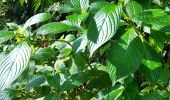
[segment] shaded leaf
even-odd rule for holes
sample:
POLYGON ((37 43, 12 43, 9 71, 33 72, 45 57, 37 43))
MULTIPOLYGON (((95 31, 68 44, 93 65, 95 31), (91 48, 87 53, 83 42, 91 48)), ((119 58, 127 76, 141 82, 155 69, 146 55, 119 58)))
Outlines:
MULTIPOLYGON (((124 77, 133 73, 138 69, 143 57, 143 45, 141 40, 138 36, 134 29, 132 27, 131 29, 127 29, 129 30, 122 36, 121 37, 119 41, 111 46, 108 52, 108 59, 111 64, 116 68, 116 75, 117 79, 124 77)), ((112 71, 111 69, 110 71, 112 71)))

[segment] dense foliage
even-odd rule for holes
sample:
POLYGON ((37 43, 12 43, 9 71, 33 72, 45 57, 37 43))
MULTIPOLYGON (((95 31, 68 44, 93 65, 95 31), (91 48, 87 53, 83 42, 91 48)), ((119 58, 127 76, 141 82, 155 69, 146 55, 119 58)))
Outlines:
POLYGON ((1 27, 0 36, 0 99, 3 100, 42 100, 40 99, 49 100, 170 100, 170 13, 169 0, 2 0, 0 3, 0 29, 1 27))

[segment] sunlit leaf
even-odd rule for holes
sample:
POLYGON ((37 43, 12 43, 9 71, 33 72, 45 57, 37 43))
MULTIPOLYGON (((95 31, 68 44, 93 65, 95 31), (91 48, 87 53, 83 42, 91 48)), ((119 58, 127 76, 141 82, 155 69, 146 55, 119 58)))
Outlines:
POLYGON ((31 53, 31 49, 28 45, 27 43, 22 43, 24 44, 19 44, 12 52, 7 55, 1 63, 0 66, 0 91, 4 90, 5 88, 9 87, 9 86, 14 80, 18 78, 25 69, 27 65, 30 58, 31 53))
POLYGON ((35 24, 45 21, 52 18, 53 16, 51 14, 47 13, 42 13, 35 15, 28 19, 24 25, 24 29, 27 28, 27 27, 32 25, 35 24))
POLYGON ((115 5, 111 4, 98 11, 96 15, 95 15, 93 20, 91 20, 91 24, 89 26, 88 30, 88 34, 87 36, 90 42, 89 44, 90 56, 92 56, 92 55, 99 47, 105 43, 115 34, 118 27, 118 25, 120 21, 121 9, 121 5, 115 5))

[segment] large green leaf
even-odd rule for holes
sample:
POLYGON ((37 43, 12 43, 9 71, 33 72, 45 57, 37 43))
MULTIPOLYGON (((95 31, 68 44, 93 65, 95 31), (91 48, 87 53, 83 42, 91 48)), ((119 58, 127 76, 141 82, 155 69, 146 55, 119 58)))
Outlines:
POLYGON ((80 8, 82 10, 87 10, 89 6, 89 0, 71 0, 71 4, 76 8, 80 8))
POLYGON ((160 61, 159 56, 155 50, 146 42, 145 41, 143 45, 144 49, 144 57, 142 61, 141 71, 143 72, 145 79, 151 82, 155 82, 158 81, 160 70, 159 68, 162 66, 161 59, 160 61))
POLYGON ((150 9, 152 10, 148 10, 141 13, 135 16, 135 18, 147 24, 149 24, 153 26, 152 28, 155 30, 158 30, 168 25, 170 25, 170 19, 169 15, 168 15, 163 11, 159 9, 150 9))
POLYGON ((98 11, 96 15, 94 16, 94 20, 91 20, 91 23, 88 28, 88 38, 90 42, 89 43, 90 56, 92 56, 92 55, 99 47, 105 43, 115 34, 118 27, 118 25, 120 21, 121 9, 121 5, 117 5, 111 4, 98 11))
POLYGON ((1 63, 0 66, 0 91, 1 91, 8 87, 14 80, 18 78, 25 69, 27 65, 30 58, 31 53, 31 49, 28 45, 27 43, 22 43, 24 44, 19 44, 11 53, 7 55, 1 63))
POLYGON ((71 26, 64 23, 58 22, 52 22, 47 24, 46 24, 37 29, 37 33, 39 34, 43 34, 41 35, 46 34, 54 34, 61 33, 67 31, 71 31, 75 30, 75 28, 71 26))
POLYGON ((128 3, 126 7, 126 10, 128 15, 134 22, 138 23, 138 20, 134 17, 137 15, 142 12, 142 6, 138 3, 135 1, 132 1, 128 2, 128 3))
POLYGON ((0 44, 10 39, 11 38, 12 38, 16 35, 14 33, 10 31, 7 31, 3 30, 5 31, 0 31, 0 44))
POLYGON ((27 27, 32 25, 35 24, 45 21, 52 18, 53 16, 51 14, 47 13, 42 13, 35 15, 28 19, 24 25, 24 29, 27 28, 27 27))
MULTIPOLYGON (((137 70, 142 60, 143 56, 143 45, 141 40, 133 28, 131 28, 122 36, 121 36, 120 40, 116 43, 111 46, 108 52, 108 57, 109 61, 116 69, 116 75, 117 79, 124 77, 133 73, 137 70)), ((112 70, 109 71, 112 73, 112 70)), ((115 74, 114 72, 113 74, 115 74)))

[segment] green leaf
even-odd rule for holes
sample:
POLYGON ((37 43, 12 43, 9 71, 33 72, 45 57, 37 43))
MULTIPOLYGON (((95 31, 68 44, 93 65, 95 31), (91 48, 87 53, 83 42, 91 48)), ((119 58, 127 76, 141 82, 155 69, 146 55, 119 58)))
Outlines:
POLYGON ((78 8, 82 10, 87 10, 89 6, 89 0, 72 0, 70 1, 74 8, 78 8))
POLYGON ((142 12, 142 6, 138 3, 135 1, 131 1, 127 3, 129 4, 126 5, 126 10, 128 15, 134 22, 138 23, 138 20, 134 17, 137 15, 142 12))
MULTIPOLYGON (((111 46, 108 52, 108 59, 111 64, 116 68, 116 75, 117 79, 127 76, 133 73, 138 69, 143 57, 143 45, 141 40, 133 28, 129 29, 128 30, 125 34, 121 36, 120 40, 111 46)), ((110 73, 112 73, 112 70, 110 70, 110 73)), ((112 69, 111 67, 110 69, 112 69)))
POLYGON ((120 86, 120 87, 112 91, 106 95, 104 96, 104 100, 118 100, 119 96, 121 96, 121 95, 123 92, 125 88, 122 86, 120 86))
POLYGON ((72 44, 73 52, 78 53, 84 52, 86 48, 88 40, 87 39, 87 34, 84 34, 82 35, 76 39, 76 40, 71 43, 72 44))
POLYGON ((97 1, 99 2, 95 2, 91 3, 90 8, 90 12, 95 14, 95 13, 104 7, 110 4, 109 2, 103 1, 97 1))
POLYGON ((72 12, 77 10, 78 9, 74 8, 70 5, 65 5, 59 9, 59 13, 67 13, 72 12))
POLYGON ((47 76, 47 81, 49 85, 56 88, 57 89, 59 89, 60 85, 60 75, 58 74, 53 75, 55 76, 47 76))
MULTIPOLYGON (((142 64, 140 68, 140 69, 144 76, 145 80, 146 80, 150 82, 154 83, 158 82, 160 72, 160 68, 151 69, 146 66, 142 64)), ((154 65, 153 66, 154 68, 154 65)))
POLYGON ((82 14, 75 14, 67 16, 66 18, 71 26, 76 26, 80 27, 81 26, 81 22, 86 21, 84 20, 88 17, 88 13, 84 13, 82 14))
POLYGON ((58 95, 60 94, 52 93, 50 94, 49 94, 46 96, 45 96, 44 100, 61 100, 60 96, 58 95))
POLYGON ((19 25, 18 25, 14 23, 7 23, 7 24, 10 28, 11 29, 15 31, 19 29, 19 25))
POLYGON ((19 0, 20 5, 23 6, 23 5, 25 1, 26 0, 19 0))
POLYGON ((0 44, 6 41, 7 41, 15 36, 15 34, 13 32, 4 30, 2 31, 0 31, 0 44))
POLYGON ((77 29, 72 26, 68 25, 64 23, 58 22, 52 22, 47 24, 46 24, 37 29, 36 33, 37 31, 37 33, 42 35, 47 34, 56 34, 61 33, 67 31, 72 31, 77 29))
POLYGON ((156 93, 152 93, 142 96, 140 96, 142 97, 137 99, 141 100, 165 100, 165 98, 164 98, 160 95, 156 93))
POLYGON ((153 27, 151 27, 155 30, 158 30, 164 27, 165 26, 170 25, 170 17, 164 12, 162 12, 158 9, 151 9, 153 10, 149 10, 139 14, 135 16, 135 18, 147 24, 153 25, 153 27), (157 13, 158 12, 160 13, 157 13))
POLYGON ((116 81, 116 67, 112 65, 109 61, 107 61, 107 65, 110 77, 112 81, 112 83, 113 85, 116 81))
POLYGON ((72 55, 71 60, 72 58, 72 63, 71 67, 69 71, 71 75, 78 73, 82 71, 83 71, 84 67, 85 69, 86 62, 84 58, 81 54, 75 54, 77 55, 72 55))
POLYGON ((25 70, 30 58, 31 54, 31 49, 28 45, 27 43, 22 43, 24 44, 19 44, 12 52, 7 55, 1 63, 0 66, 0 91, 1 91, 8 87, 13 81, 19 77, 24 70, 25 70))
POLYGON ((24 25, 24 29, 28 27, 29 26, 42 22, 52 18, 53 16, 51 14, 47 13, 42 13, 35 15, 28 19, 24 25))
POLYGON ((29 79, 29 83, 27 85, 28 88, 31 89, 35 87, 39 86, 45 82, 46 81, 46 77, 44 76, 34 76, 30 81, 29 79))
POLYGON ((121 5, 115 5, 111 4, 98 11, 96 15, 95 15, 93 20, 91 20, 91 23, 88 28, 88 32, 87 36, 90 42, 89 43, 90 56, 92 56, 92 55, 99 47, 105 43, 115 34, 118 27, 118 25, 120 21, 121 9, 121 5))
POLYGON ((42 60, 40 61, 45 60, 53 59, 55 56, 55 50, 53 48, 49 47, 45 48, 39 48, 35 53, 33 57, 35 59, 39 61, 42 60))
POLYGON ((144 57, 142 61, 142 64, 149 68, 151 70, 153 70, 162 66, 161 61, 159 58, 159 57, 155 50, 145 42, 143 45, 145 46, 143 46, 144 48, 144 57))
POLYGON ((6 90, 1 91, 0 94, 0 100, 11 100, 11 99, 9 95, 9 91, 5 89, 6 90))

